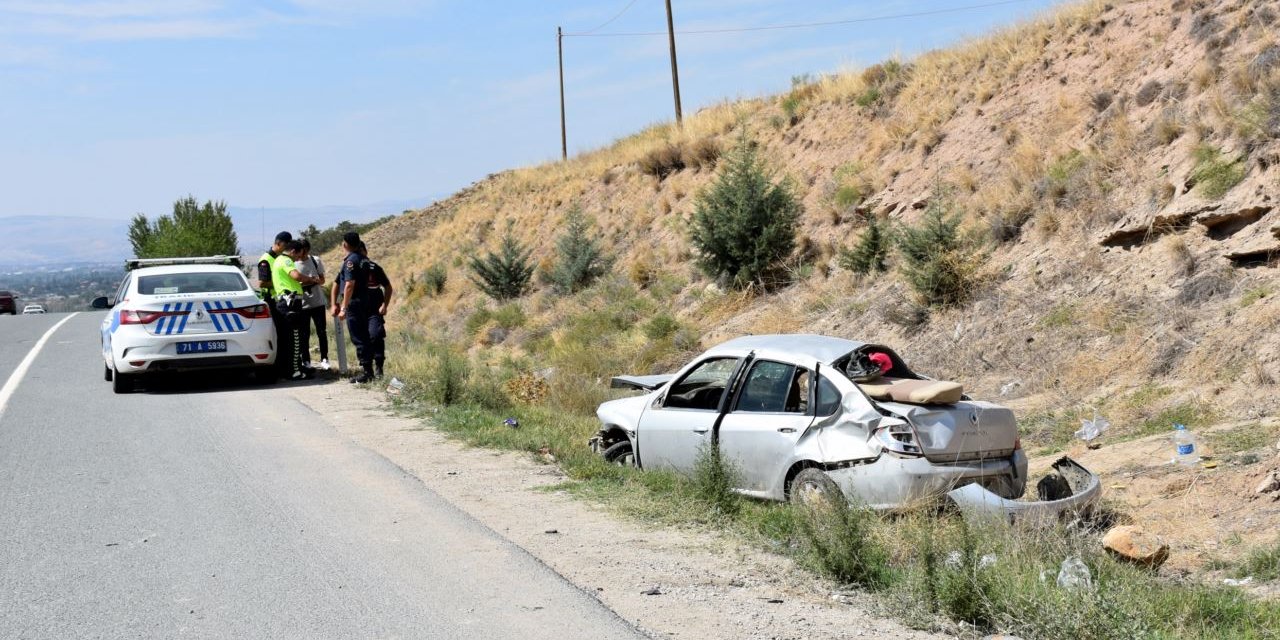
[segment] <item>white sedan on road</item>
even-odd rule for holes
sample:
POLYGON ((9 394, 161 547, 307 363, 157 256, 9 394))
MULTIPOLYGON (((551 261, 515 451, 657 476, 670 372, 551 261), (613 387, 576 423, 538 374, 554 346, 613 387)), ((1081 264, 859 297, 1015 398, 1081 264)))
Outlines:
POLYGON ((22 314, 26 315, 41 314, 47 313, 43 306, 36 304, 26 305, 23 309, 22 314))
POLYGON ((131 392, 135 378, 146 373, 218 368, 244 368, 267 380, 274 376, 276 353, 276 333, 269 310, 231 258, 209 258, 131 261, 129 265, 137 267, 127 273, 113 302, 103 298, 94 301, 94 307, 111 309, 101 326, 105 379, 112 382, 115 393, 131 392))

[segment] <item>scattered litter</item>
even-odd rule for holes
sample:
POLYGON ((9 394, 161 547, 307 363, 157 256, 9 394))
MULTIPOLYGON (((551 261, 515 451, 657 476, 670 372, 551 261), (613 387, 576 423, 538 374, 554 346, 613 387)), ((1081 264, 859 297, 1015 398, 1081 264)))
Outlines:
POLYGON ((1202 460, 1201 466, 1206 469, 1213 469, 1218 466, 1218 462, 1215 460, 1202 460))
POLYGON ((397 378, 393 377, 389 383, 387 389, 387 393, 393 395, 399 395, 403 390, 406 384, 397 378))
POLYGON ((950 551, 944 559, 944 564, 947 568, 954 569, 960 569, 962 562, 962 554, 958 551, 950 551))
POLYGON ((988 568, 995 565, 997 561, 997 557, 993 554, 984 554, 979 560, 977 567, 980 570, 988 568))
POLYGON ((767 603, 774 604, 779 604, 784 603, 784 600, 776 598, 771 598, 766 600, 767 603))
POLYGON ((1058 587, 1066 589, 1077 589, 1092 590, 1093 586, 1089 568, 1079 556, 1070 556, 1063 561, 1056 580, 1058 587))
POLYGON ((1097 438, 1111 426, 1110 422, 1104 418, 1099 416, 1095 412, 1093 420, 1081 420, 1081 428, 1074 433, 1075 436, 1087 442, 1091 441, 1097 438))
POLYGON ((1001 396, 1006 396, 1023 386, 1021 380, 1013 380, 1001 386, 999 394, 1001 396))
POLYGON ((1223 584, 1229 586, 1245 586, 1250 584, 1254 581, 1254 576, 1249 576, 1242 579, 1227 578, 1223 580, 1223 584))
POLYGON ((503 422, 504 425, 513 428, 519 428, 519 421, 514 417, 507 417, 503 422))
POLYGON ((661 595, 663 593, 657 585, 646 590, 641 592, 642 595, 652 596, 661 595))
POLYGON ((556 529, 548 529, 543 532, 546 534, 557 534, 560 532, 556 529))

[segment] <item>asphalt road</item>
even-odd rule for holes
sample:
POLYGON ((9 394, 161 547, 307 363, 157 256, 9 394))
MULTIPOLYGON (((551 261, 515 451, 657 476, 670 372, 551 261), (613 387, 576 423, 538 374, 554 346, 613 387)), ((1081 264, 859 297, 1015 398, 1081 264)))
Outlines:
MULTIPOLYGON (((600 604, 506 540, 450 505, 417 479, 317 422, 313 411, 274 387, 202 377, 161 380, 141 393, 117 396, 103 379, 97 329, 101 313, 74 316, 48 340, 0 416, 0 638, 510 638, 634 638, 643 636, 600 604)), ((0 317, 0 386, 44 333, 65 316, 0 317)))

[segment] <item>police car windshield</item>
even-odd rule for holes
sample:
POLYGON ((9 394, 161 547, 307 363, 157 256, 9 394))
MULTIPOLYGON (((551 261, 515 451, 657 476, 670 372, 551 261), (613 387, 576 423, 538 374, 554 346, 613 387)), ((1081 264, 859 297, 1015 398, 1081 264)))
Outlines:
POLYGON ((142 295, 159 295, 240 292, 249 288, 243 277, 236 273, 216 272, 183 273, 141 276, 138 283, 138 293, 142 295))

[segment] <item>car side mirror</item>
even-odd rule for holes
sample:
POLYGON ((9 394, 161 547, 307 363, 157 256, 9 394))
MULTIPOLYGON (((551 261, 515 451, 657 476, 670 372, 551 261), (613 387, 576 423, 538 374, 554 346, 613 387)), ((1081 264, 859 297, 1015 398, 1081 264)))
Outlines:
POLYGON ((91 307, 94 309, 108 309, 111 307, 108 297, 102 296, 94 299, 91 303, 91 307))

